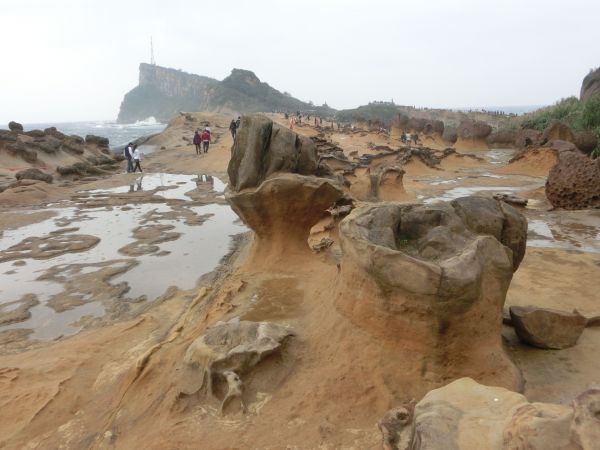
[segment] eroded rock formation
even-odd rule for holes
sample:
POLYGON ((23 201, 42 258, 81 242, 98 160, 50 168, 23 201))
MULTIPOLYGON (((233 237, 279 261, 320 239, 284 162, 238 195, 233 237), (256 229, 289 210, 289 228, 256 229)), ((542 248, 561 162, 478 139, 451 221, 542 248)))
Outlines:
POLYGON ((344 195, 341 187, 331 180, 314 176, 318 169, 316 149, 312 141, 274 123, 264 116, 252 115, 243 117, 241 129, 236 138, 228 168, 231 190, 227 197, 233 209, 256 234, 253 255, 264 263, 268 261, 274 264, 281 255, 289 256, 295 253, 310 251, 307 242, 311 228, 325 215, 325 211, 344 195))
POLYGON ((545 349, 562 349, 574 346, 577 342, 587 323, 587 319, 576 311, 571 313, 567 312, 532 306, 527 307, 511 306, 510 310, 511 321, 520 340, 533 346, 545 349))
POLYGON ((384 450, 400 450, 510 450, 524 449, 533 450, 597 450, 600 439, 600 389, 589 389, 578 396, 571 405, 564 405, 544 403, 530 403, 523 395, 498 387, 484 386, 469 378, 463 378, 430 392, 412 409, 402 408, 390 411, 381 422, 387 425, 382 431, 384 450), (394 417, 393 411, 399 411, 394 417))
POLYGON ((388 203, 367 206, 354 210, 340 225, 340 237, 343 253, 340 278, 336 294, 336 307, 357 326, 372 334, 411 348, 422 357, 430 376, 440 381, 467 375, 483 381, 518 389, 521 381, 519 374, 502 349, 500 333, 504 300, 513 274, 524 256, 527 227, 526 219, 514 208, 496 200, 480 197, 465 197, 451 202, 428 205, 407 205, 388 203))
POLYGON ((292 335, 291 330, 286 326, 265 322, 232 321, 225 323, 220 323, 210 328, 202 335, 193 341, 187 350, 184 359, 188 372, 185 377, 179 400, 196 394, 205 387, 207 395, 215 395, 214 382, 224 381, 227 385, 227 391, 223 397, 221 404, 221 414, 229 402, 235 398, 240 399, 242 411, 246 409, 243 397, 243 384, 241 377, 252 369, 268 356, 278 351, 292 335))
POLYGON ((600 68, 597 69, 590 72, 583 80, 580 92, 580 100, 585 101, 595 95, 600 95, 600 68))
POLYGON ((600 159, 592 160, 584 154, 578 151, 558 151, 557 162, 550 171, 545 186, 546 195, 551 204, 556 208, 572 209, 595 208, 600 207, 600 159))

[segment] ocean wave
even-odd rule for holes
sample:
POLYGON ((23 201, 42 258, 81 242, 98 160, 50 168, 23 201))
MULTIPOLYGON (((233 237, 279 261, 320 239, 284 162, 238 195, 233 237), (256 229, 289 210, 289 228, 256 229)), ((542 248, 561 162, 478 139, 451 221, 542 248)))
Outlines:
POLYGON ((153 116, 149 116, 151 117, 148 117, 143 120, 139 120, 134 123, 129 125, 131 127, 137 127, 152 126, 161 125, 161 123, 157 121, 155 117, 153 116))

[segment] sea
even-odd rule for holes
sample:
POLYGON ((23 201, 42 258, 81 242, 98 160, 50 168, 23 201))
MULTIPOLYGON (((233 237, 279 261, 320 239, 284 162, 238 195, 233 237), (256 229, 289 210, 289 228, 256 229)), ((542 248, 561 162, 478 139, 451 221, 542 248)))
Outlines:
POLYGON ((39 123, 23 124, 24 130, 27 131, 38 129, 42 130, 49 127, 56 127, 58 131, 68 135, 77 135, 85 138, 86 135, 91 134, 103 137, 108 138, 111 149, 115 150, 120 150, 128 143, 140 138, 149 136, 163 131, 167 124, 158 122, 153 116, 149 118, 129 124, 120 124, 113 121, 92 121, 48 123, 39 123))

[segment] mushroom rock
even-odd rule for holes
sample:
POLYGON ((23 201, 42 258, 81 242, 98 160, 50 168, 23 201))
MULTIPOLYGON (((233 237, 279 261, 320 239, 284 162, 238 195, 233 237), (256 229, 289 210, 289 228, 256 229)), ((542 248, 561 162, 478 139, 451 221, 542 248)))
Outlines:
POLYGON ((458 138, 458 132, 456 128, 454 127, 445 127, 442 137, 444 141, 449 143, 452 144, 456 143, 456 142, 458 138))
POLYGON ((242 118, 240 130, 237 135, 232 150, 231 159, 228 166, 228 173, 232 189, 238 191, 248 188, 258 187, 260 183, 276 172, 282 172, 297 173, 303 175, 314 175, 317 170, 317 152, 315 144, 308 138, 299 135, 285 128, 273 123, 273 121, 262 115, 249 115, 242 118))
POLYGON ((542 137, 543 142, 547 142, 551 140, 561 140, 570 142, 574 142, 575 138, 569 126, 562 122, 558 120, 553 120, 546 128, 543 132, 542 137))
POLYGON ((482 381, 519 390, 521 383, 520 374, 504 352, 501 341, 502 312, 509 284, 525 253, 527 221, 514 207, 492 199, 480 197, 466 197, 449 202, 429 205, 382 203, 356 209, 340 223, 340 242, 343 251, 340 276, 336 289, 336 308, 355 325, 376 337, 393 342, 401 349, 410 348, 413 355, 420 355, 429 375, 439 382, 463 376, 470 376, 482 381))
POLYGON ((534 129, 525 128, 520 130, 517 134, 515 141, 515 145, 521 148, 529 146, 538 146, 542 145, 543 140, 542 136, 542 132, 534 129))
POLYGON ((302 253, 311 253, 307 241, 312 227, 326 214, 326 210, 344 195, 340 186, 331 180, 314 176, 318 169, 318 165, 315 145, 312 141, 275 124, 269 119, 260 115, 249 115, 242 119, 241 127, 234 144, 228 170, 231 188, 226 197, 232 208, 256 234, 249 265, 260 260, 277 266, 280 258, 302 253))
POLYGON ((288 257, 299 252, 310 252, 307 242, 312 227, 325 215, 325 211, 343 196, 343 192, 329 180, 322 178, 292 174, 282 174, 262 182, 258 188, 228 195, 228 200, 233 210, 255 233, 255 238, 252 257, 275 263, 280 256, 288 257))

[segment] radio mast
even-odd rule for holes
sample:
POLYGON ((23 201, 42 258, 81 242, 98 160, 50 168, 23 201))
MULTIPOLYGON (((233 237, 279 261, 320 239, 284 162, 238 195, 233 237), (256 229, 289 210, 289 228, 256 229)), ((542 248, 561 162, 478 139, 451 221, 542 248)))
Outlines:
POLYGON ((152 65, 156 65, 153 48, 153 42, 152 37, 151 35, 150 44, 151 53, 150 64, 152 65))

